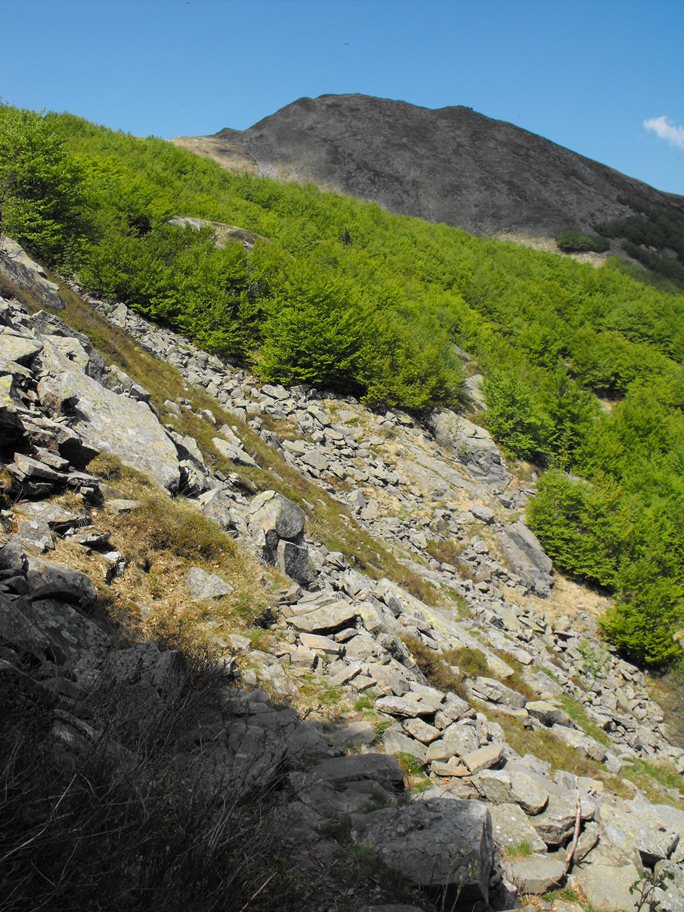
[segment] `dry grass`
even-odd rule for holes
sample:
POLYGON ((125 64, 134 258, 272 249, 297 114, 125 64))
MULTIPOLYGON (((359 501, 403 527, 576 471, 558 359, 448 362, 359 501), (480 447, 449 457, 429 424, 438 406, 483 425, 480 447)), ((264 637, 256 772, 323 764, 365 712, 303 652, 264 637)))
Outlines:
POLYGON ((430 685, 444 692, 452 692, 469 701, 467 692, 464 685, 467 678, 490 675, 490 670, 483 653, 475 648, 463 647, 440 653, 433 650, 416 637, 406 635, 401 638, 409 652, 430 685), (458 672, 453 670, 457 666, 458 672))

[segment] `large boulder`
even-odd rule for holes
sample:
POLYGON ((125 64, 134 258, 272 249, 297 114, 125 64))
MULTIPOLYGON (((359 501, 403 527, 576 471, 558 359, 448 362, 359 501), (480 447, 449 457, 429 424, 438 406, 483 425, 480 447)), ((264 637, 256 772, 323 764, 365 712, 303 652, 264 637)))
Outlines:
POLYGON ((106 451, 115 455, 125 464, 148 474, 169 490, 174 491, 179 487, 180 470, 177 450, 156 416, 146 403, 112 392, 83 371, 50 341, 46 341, 41 357, 44 369, 51 374, 53 390, 66 397, 76 396, 78 401, 72 421, 72 426, 86 443, 97 451, 106 451))
POLYGON ((278 542, 283 539, 300 545, 303 539, 305 522, 304 510, 277 492, 270 490, 258 494, 252 501, 249 508, 248 517, 250 530, 257 543, 262 547, 264 559, 270 562, 275 561, 278 542))
POLYGON ((268 563, 276 565, 280 571, 302 585, 307 586, 314 580, 315 574, 309 558, 308 549, 303 545, 305 518, 304 510, 276 491, 264 491, 252 500, 248 513, 248 524, 250 533, 260 551, 262 558, 268 563))
POLYGON ((58 310, 62 310, 64 305, 57 285, 48 279, 44 269, 30 257, 19 244, 3 235, 0 245, 0 274, 4 275, 16 286, 20 289, 29 290, 34 300, 38 300, 42 306, 46 306, 58 310))
POLYGON ((488 901, 490 875, 493 862, 493 846, 491 820, 485 804, 476 801, 430 799, 401 807, 381 809, 353 819, 351 836, 354 842, 371 848, 384 864, 415 883, 424 886, 451 886, 460 891, 462 901, 488 901))
POLYGON ((532 592, 541 597, 549 597, 552 585, 552 563, 536 537, 525 524, 519 521, 505 527, 504 531, 498 536, 501 549, 510 569, 523 580, 532 592))
POLYGON ((511 478, 505 467, 499 449, 489 433, 483 428, 449 410, 439 409, 430 414, 427 420, 428 425, 438 442, 443 446, 453 451, 456 457, 468 470, 472 476, 489 484, 500 486, 504 484, 511 478))

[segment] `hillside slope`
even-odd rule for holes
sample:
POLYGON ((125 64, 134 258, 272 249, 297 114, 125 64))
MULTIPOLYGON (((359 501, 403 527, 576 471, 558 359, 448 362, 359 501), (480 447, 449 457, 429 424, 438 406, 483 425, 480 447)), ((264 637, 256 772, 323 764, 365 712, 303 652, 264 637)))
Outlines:
POLYGON ((0 530, 0 601, 3 811, 11 814, 9 888, 22 883, 56 908, 63 897, 85 909, 97 907, 90 880, 110 882, 122 908, 185 908, 188 897, 210 897, 213 910, 273 909, 380 911, 387 902, 412 902, 412 912, 452 908, 535 908, 534 896, 569 881, 550 909, 566 912, 568 898, 585 896, 597 911, 638 908, 628 888, 640 877, 673 874, 673 883, 655 893, 666 912, 676 912, 684 893, 684 810, 677 808, 684 751, 674 746, 642 673, 596 643, 596 595, 552 574, 550 562, 517 514, 530 492, 483 431, 444 409, 428 427, 400 410, 373 414, 353 398, 266 384, 130 311, 61 289, 66 305, 57 316, 31 303, 45 280, 34 274, 34 284, 15 290, 27 303, 0 300, 0 330, 3 341, 2 457, 5 503, 0 530), (176 650, 193 638, 210 645, 224 672, 211 680, 176 650), (114 815, 134 769, 121 826, 132 838, 107 843, 114 815), (196 859, 178 837, 174 820, 195 827, 196 859), (167 631, 177 634, 172 643, 150 639, 167 631), (244 839, 258 860, 246 866, 244 839), (164 797, 153 786, 164 769, 164 797), (254 818, 270 823, 268 840, 254 818), (84 333, 98 340, 106 361, 84 333))
POLYGON ((280 179, 311 183, 379 203, 391 211, 457 226, 476 234, 518 233, 551 236, 566 228, 593 230, 598 223, 630 217, 638 210, 656 210, 684 215, 684 198, 662 192, 512 124, 492 119, 461 105, 432 110, 401 102, 362 95, 328 95, 299 99, 244 131, 225 129, 210 137, 183 138, 175 141, 228 166, 280 179))

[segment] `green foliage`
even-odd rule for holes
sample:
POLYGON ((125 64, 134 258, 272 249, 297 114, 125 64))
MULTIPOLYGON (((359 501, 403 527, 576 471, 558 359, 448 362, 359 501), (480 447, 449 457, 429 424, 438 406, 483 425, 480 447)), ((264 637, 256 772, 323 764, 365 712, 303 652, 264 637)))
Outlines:
POLYGON ((592 235, 586 234, 577 230, 568 229, 560 232, 556 235, 555 239, 559 249, 565 252, 605 252, 611 247, 606 238, 598 235, 592 235))
POLYGON ((545 443, 548 433, 547 421, 539 400, 530 386, 514 375, 499 373, 495 373, 485 383, 488 410, 486 415, 488 428, 494 436, 504 442, 505 449, 510 454, 529 461, 540 462, 544 460, 546 453, 545 443))
POLYGON ((47 263, 53 264, 75 259, 81 241, 83 199, 80 186, 78 169, 63 140, 55 133, 51 120, 41 114, 0 105, 0 235, 8 234, 47 263))

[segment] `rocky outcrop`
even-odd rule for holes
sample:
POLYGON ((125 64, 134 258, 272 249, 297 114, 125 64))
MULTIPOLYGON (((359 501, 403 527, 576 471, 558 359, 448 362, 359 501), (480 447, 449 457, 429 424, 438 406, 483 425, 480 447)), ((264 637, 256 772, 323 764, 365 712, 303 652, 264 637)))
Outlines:
POLYGON ((60 310, 64 308, 64 303, 60 295, 58 285, 48 279, 44 269, 29 256, 20 245, 4 234, 0 239, 0 276, 5 276, 18 288, 28 291, 31 295, 41 306, 50 308, 54 310, 60 310))

